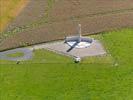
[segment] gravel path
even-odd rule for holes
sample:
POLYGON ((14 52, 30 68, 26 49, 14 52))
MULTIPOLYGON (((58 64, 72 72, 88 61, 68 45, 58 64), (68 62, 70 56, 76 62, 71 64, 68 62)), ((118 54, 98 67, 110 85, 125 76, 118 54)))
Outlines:
POLYGON ((0 52, 0 60, 4 60, 17 61, 27 60, 31 59, 33 54, 32 55, 32 50, 28 48, 18 48, 16 49, 10 50, 2 52, 0 52), (24 56, 20 57, 9 57, 6 55, 16 53, 18 52, 20 52, 24 53, 24 56))

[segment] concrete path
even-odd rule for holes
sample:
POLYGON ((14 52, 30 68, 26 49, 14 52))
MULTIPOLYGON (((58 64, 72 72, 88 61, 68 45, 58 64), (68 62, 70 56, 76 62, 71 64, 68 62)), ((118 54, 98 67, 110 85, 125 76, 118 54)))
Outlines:
POLYGON ((32 48, 36 49, 34 50, 39 49, 43 49, 41 48, 47 49, 54 52, 65 55, 73 57, 82 57, 80 58, 91 56, 96 56, 106 54, 106 52, 101 43, 99 43, 101 42, 97 40, 93 40, 93 43, 89 46, 91 47, 83 48, 84 49, 78 48, 73 48, 70 52, 66 52, 70 49, 70 46, 65 43, 63 42, 65 41, 60 41, 52 43, 46 43, 38 45, 32 46, 32 48))
POLYGON ((15 49, 2 52, 0 52, 0 60, 5 60, 16 61, 20 61, 27 60, 31 59, 33 54, 32 53, 32 49, 28 48, 19 48, 15 49), (24 53, 24 56, 20 57, 9 57, 8 54, 13 54, 18 52, 20 52, 24 53))
POLYGON ((59 54, 62 54, 67 56, 76 57, 82 57, 80 58, 91 56, 96 56, 106 54, 106 52, 101 43, 99 43, 101 42, 97 40, 93 40, 93 43, 90 45, 91 46, 83 49, 79 48, 73 48, 71 51, 67 52, 70 48, 70 46, 65 43, 64 42, 64 41, 53 42, 49 43, 45 43, 37 45, 32 46, 30 47, 24 48, 20 48, 6 51, 2 52, 0 52, 0 61, 1 59, 5 60, 18 61, 27 60, 31 59, 33 54, 32 51, 34 50, 41 49, 45 49, 55 52, 59 54), (20 52, 24 53, 24 56, 20 57, 9 57, 6 55, 16 53, 18 52, 20 52))

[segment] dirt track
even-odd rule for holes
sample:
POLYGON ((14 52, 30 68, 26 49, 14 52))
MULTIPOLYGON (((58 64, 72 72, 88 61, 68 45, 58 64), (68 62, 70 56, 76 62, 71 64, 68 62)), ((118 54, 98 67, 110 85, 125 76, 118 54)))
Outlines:
MULTIPOLYGON (((80 23, 82 24, 82 33, 85 35, 106 31, 119 28, 128 27, 133 27, 133 1, 131 0, 127 0, 123 1, 123 0, 116 1, 112 0, 113 1, 103 0, 101 2, 97 0, 90 0, 90 2, 88 2, 88 0, 81 1, 83 0, 63 0, 59 2, 59 0, 57 0, 52 8, 49 13, 48 23, 42 24, 40 26, 33 29, 22 32, 19 33, 3 41, 1 45, 0 46, 0 50, 1 50, 23 46, 24 44, 28 45, 45 42, 54 40, 63 39, 65 36, 70 35, 74 35, 76 32, 77 24, 80 23)), ((20 22, 19 15, 18 17, 18 18, 20 22)), ((17 27, 17 23, 15 21, 16 25, 17 27)))

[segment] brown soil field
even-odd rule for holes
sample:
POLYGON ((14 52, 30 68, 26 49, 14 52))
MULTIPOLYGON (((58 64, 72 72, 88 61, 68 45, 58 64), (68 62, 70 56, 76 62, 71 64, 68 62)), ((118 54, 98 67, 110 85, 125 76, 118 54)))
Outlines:
MULTIPOLYGON (((39 27, 32 30, 23 32, 9 38, 3 41, 3 42, 0 46, 0 51, 12 48, 15 48, 21 46, 34 44, 46 42, 62 39, 66 38, 65 37, 65 36, 72 35, 76 34, 77 25, 76 21, 75 23, 70 20, 66 20, 68 21, 55 22, 45 25, 39 27)), ((101 16, 89 17, 84 18, 80 18, 80 22, 82 25, 82 31, 83 35, 85 35, 107 31, 120 28, 129 27, 133 27, 133 12, 127 12, 125 13, 113 14, 101 16)))
POLYGON ((10 21, 12 21, 22 10, 28 3, 29 0, 0 0, 0 32, 1 32, 6 28, 10 21))
MULTIPOLYGON (((51 10, 50 10, 48 14, 49 16, 48 21, 57 21, 62 20, 73 19, 79 17, 92 16, 94 15, 105 14, 117 12, 121 12, 131 10, 133 10, 133 1, 131 0, 101 0, 103 1, 95 0, 55 0, 54 4, 53 5, 51 10)), ((40 20, 45 19, 45 16, 47 12, 48 8, 48 1, 50 0, 30 0, 30 1, 26 7, 23 10, 16 18, 16 19, 11 22, 6 29, 6 31, 9 31, 17 27, 19 27, 33 23, 35 23, 40 20)))
MULTIPOLYGON (((21 46, 34 44, 63 39, 66 37, 64 36, 72 35, 76 34, 76 31, 78 23, 82 23, 82 34, 84 35, 93 34, 105 31, 122 28, 129 27, 133 27, 133 1, 131 0, 101 0, 103 1, 95 0, 56 0, 56 1, 48 13, 48 22, 46 23, 41 24, 38 26, 28 30, 21 32, 18 33, 4 40, 0 45, 0 51, 12 48, 20 47, 21 46)), ((7 29, 7 30, 11 30, 15 27, 19 27, 29 23, 43 19, 45 15, 44 11, 45 12, 48 6, 48 3, 44 3, 45 0, 39 0, 35 2, 35 0, 31 0, 31 4, 30 3, 28 4, 32 6, 27 6, 17 18, 11 23, 7 29), (36 3, 34 5, 32 3, 36 3), (38 9, 35 8, 37 7, 38 9)))
POLYGON ((45 14, 45 12, 47 9, 48 5, 47 4, 47 0, 29 0, 29 2, 25 8, 23 10, 16 18, 16 19, 13 20, 8 26, 5 31, 8 31, 14 29, 16 27, 20 27, 24 25, 29 24, 36 21, 37 20, 41 19, 45 14))
POLYGON ((90 16, 102 14, 104 15, 105 14, 119 12, 119 11, 122 12, 126 10, 128 11, 129 10, 133 10, 133 0, 101 0, 103 1, 99 0, 56 0, 59 2, 55 2, 55 3, 50 12, 50 16, 49 20, 51 21, 51 20, 53 21, 57 21, 70 18, 72 19, 76 17, 76 18, 90 16))

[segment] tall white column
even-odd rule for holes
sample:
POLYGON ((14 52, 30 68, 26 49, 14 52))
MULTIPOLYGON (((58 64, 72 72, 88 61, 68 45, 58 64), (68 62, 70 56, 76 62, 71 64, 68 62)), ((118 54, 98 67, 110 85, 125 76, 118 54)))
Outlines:
POLYGON ((81 24, 79 24, 78 27, 78 42, 81 42, 81 24))

